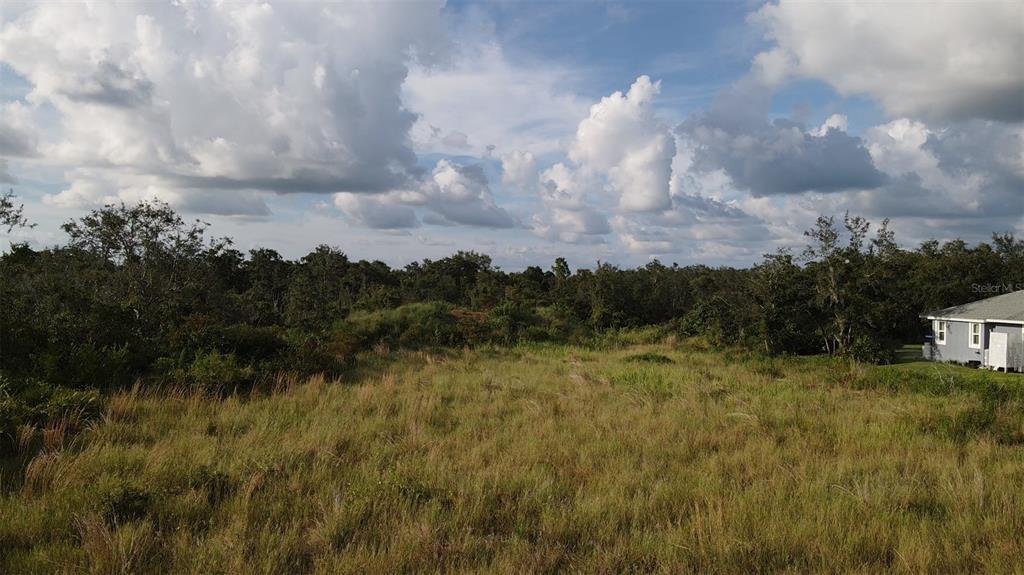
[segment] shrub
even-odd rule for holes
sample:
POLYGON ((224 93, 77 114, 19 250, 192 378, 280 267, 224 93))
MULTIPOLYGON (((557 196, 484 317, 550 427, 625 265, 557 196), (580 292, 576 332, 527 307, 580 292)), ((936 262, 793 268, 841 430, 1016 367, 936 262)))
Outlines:
POLYGON ((253 360, 259 360, 272 358, 285 349, 288 344, 281 336, 279 328, 269 327, 259 327, 246 324, 237 324, 221 327, 213 331, 214 340, 211 347, 225 353, 231 353, 242 359, 253 360))
POLYGON ((186 318, 168 334, 169 351, 173 355, 191 357, 205 350, 213 350, 223 353, 233 354, 244 360, 255 361, 273 358, 288 346, 288 342, 284 339, 280 328, 237 324, 224 325, 216 323, 212 318, 202 315, 193 315, 186 318))
POLYGON ((53 391, 43 408, 43 417, 50 421, 72 414, 81 419, 91 419, 97 417, 103 411, 103 401, 99 390, 94 389, 84 390, 79 390, 57 387, 53 391))
POLYGON ((511 344, 531 339, 540 339, 544 337, 544 330, 534 330, 541 324, 542 320, 537 314, 523 304, 510 301, 506 301, 491 310, 486 317, 486 327, 488 331, 488 338, 492 343, 511 344))
POLYGON ((330 340, 300 332, 292 332, 287 335, 285 350, 271 359, 258 362, 257 367, 259 377, 273 377, 282 372, 292 373, 301 376, 308 376, 320 374, 330 377, 338 376, 348 365, 351 355, 345 346, 340 344, 338 339, 330 340))
POLYGON ((57 386, 43 380, 33 379, 14 380, 0 373, 0 455, 11 452, 17 440, 18 428, 25 425, 44 426, 48 423, 65 418, 69 418, 80 424, 98 416, 103 411, 103 403, 99 390, 80 390, 57 386))
POLYGON ((535 310, 540 323, 533 330, 543 330, 534 338, 552 341, 564 341, 574 343, 581 343, 591 336, 591 330, 576 318, 571 309, 561 305, 540 307, 535 310))
POLYGON ((139 363, 141 358, 131 353, 127 346, 109 347, 96 347, 86 344, 72 346, 64 350, 42 352, 35 357, 36 363, 35 375, 51 384, 75 388, 115 388, 129 384, 141 367, 139 363))
POLYGON ((894 364, 896 359, 895 350, 897 346, 883 342, 873 338, 861 335, 855 338, 848 349, 845 350, 845 354, 853 359, 867 363, 880 364, 894 364))
POLYGON ((354 312, 336 327, 333 342, 335 348, 343 352, 354 352, 371 348, 377 344, 382 343, 401 348, 414 349, 425 347, 458 346, 466 343, 464 317, 461 326, 452 306, 442 302, 406 304, 397 308, 368 312, 354 312))
POLYGON ((707 300, 700 301, 681 318, 674 322, 681 335, 686 336, 702 336, 715 346, 732 345, 737 344, 742 329, 736 316, 731 306, 721 298, 716 296, 707 300))
POLYGON ((196 357, 184 375, 186 380, 191 383, 208 389, 223 388, 231 388, 251 385, 254 379, 255 370, 250 366, 240 364, 234 354, 225 354, 212 350, 198 353, 196 357))

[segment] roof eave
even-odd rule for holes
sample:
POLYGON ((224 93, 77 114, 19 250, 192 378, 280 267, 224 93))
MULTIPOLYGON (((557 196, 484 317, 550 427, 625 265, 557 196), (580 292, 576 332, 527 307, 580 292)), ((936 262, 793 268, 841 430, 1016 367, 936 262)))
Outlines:
POLYGON ((966 318, 926 314, 922 314, 919 318, 932 320, 951 321, 981 323, 1002 323, 1018 325, 1024 325, 1024 320, 1018 320, 991 318, 986 319, 976 318, 966 318))

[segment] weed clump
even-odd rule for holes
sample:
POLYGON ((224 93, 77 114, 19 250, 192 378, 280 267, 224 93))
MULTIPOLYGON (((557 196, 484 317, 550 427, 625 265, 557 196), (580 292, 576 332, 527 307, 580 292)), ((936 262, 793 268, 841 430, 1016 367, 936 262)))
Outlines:
POLYGON ((625 361, 633 363, 671 364, 675 362, 671 358, 665 355, 656 353, 651 353, 646 353, 636 354, 625 357, 625 361))
POLYGON ((660 402, 672 397, 674 393, 674 387, 664 373, 649 367, 640 367, 621 371, 611 377, 611 384, 625 389, 645 401, 660 402))

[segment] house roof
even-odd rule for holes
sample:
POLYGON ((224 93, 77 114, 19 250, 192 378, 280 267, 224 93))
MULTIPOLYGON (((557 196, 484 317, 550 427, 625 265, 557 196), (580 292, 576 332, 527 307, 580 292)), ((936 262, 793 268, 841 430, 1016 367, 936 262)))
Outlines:
POLYGON ((930 319, 954 319, 984 321, 1005 321, 1019 323, 1024 322, 1024 290, 1021 290, 961 305, 930 312, 925 316, 930 319))

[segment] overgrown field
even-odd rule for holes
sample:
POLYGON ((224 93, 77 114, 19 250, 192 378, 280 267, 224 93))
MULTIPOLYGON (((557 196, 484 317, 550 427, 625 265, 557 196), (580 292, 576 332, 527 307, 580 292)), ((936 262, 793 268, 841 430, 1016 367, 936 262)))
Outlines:
POLYGON ((281 379, 277 390, 225 397, 185 391, 120 393, 108 401, 104 416, 76 433, 73 417, 42 430, 22 429, 18 460, 5 462, 0 493, 0 572, 177 573, 618 572, 1022 572, 1024 564, 1024 377, 994 375, 944 366, 870 367, 819 358, 776 360, 667 343, 606 349, 537 346, 430 354, 375 353, 360 359, 361 370, 339 381, 281 379))

